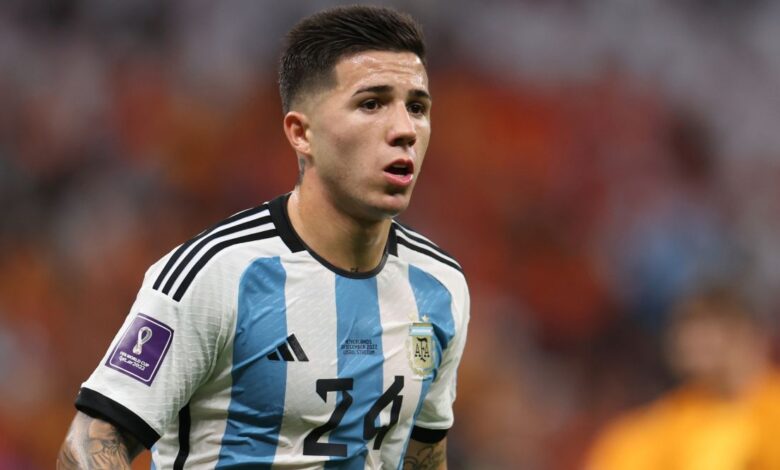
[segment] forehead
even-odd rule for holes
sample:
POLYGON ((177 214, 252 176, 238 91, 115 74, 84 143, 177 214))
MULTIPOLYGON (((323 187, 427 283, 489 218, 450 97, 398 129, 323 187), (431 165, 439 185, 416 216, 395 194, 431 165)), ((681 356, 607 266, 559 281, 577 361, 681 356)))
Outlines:
POLYGON ((341 58, 334 67, 337 91, 346 91, 355 90, 366 86, 389 85, 399 88, 404 91, 413 89, 428 90, 428 77, 423 63, 416 54, 409 52, 375 51, 364 51, 341 58))

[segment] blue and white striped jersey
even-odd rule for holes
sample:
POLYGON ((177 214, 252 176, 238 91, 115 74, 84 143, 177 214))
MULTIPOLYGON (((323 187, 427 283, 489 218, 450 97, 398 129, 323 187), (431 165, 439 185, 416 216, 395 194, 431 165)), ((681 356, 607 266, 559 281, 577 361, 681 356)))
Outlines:
POLYGON ((429 240, 393 221, 384 261, 371 273, 351 273, 335 268, 306 247, 293 230, 286 213, 286 195, 263 205, 234 215, 177 248, 149 269, 135 304, 100 365, 82 386, 75 405, 83 412, 106 419, 132 433, 153 452, 153 468, 227 468, 352 469, 400 468, 410 437, 428 443, 441 439, 453 423, 456 371, 464 346, 469 315, 469 293, 459 265, 429 240))

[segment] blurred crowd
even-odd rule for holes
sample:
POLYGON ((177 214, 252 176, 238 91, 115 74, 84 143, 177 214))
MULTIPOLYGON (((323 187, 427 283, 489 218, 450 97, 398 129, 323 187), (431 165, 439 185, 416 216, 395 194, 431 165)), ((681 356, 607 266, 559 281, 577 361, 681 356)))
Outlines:
MULTIPOLYGON (((621 412, 652 402, 679 382, 664 360, 664 334, 680 303, 705 286, 725 285, 746 295, 774 348, 780 297, 780 131, 780 103, 775 89, 780 77, 780 3, 766 0, 538 1, 386 1, 419 17, 429 39, 434 131, 421 182, 404 221, 434 239, 461 261, 471 285, 473 306, 469 342, 460 371, 455 427, 450 435, 450 469, 582 469, 595 437, 621 412)), ((281 108, 276 89, 276 59, 283 34, 297 19, 337 1, 184 1, 10 0, 0 5, 0 438, 0 469, 49 469, 74 411, 72 402, 80 384, 99 361, 132 302, 146 268, 166 252, 218 219, 292 189, 297 173, 296 161, 281 132, 281 108)))

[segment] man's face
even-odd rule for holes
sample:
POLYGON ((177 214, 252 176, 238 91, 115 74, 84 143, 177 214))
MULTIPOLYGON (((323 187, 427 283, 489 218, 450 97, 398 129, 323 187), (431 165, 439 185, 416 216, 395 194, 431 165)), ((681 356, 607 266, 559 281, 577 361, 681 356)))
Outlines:
POLYGON ((726 382, 734 370, 744 369, 750 362, 763 355, 762 350, 764 341, 759 330, 745 319, 710 315, 700 315, 678 321, 671 329, 669 340, 671 365, 679 375, 686 379, 713 384, 721 384, 726 382))
POLYGON ((709 382, 716 381, 725 371, 725 356, 730 344, 734 339, 734 332, 730 325, 718 318, 703 316, 682 320, 672 330, 670 337, 671 357, 671 366, 684 378, 697 381, 702 380, 709 382))
POLYGON ((326 196, 333 205, 356 219, 373 222, 397 215, 407 207, 424 159, 430 136, 430 98, 426 71, 421 61, 415 54, 407 52, 367 51, 342 58, 334 67, 335 85, 323 91, 312 93, 302 107, 309 121, 307 136, 311 147, 305 178, 313 178, 324 187, 326 196))

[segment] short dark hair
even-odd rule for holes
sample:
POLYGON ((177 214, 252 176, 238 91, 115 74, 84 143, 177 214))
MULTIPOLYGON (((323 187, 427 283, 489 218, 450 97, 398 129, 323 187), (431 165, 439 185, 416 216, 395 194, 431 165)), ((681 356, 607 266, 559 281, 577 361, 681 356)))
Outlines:
POLYGON ((709 285, 702 286, 692 292, 678 303, 673 310, 671 321, 675 324, 683 323, 692 320, 724 320, 728 322, 745 323, 760 326, 762 321, 750 299, 738 286, 716 283, 709 285))
POLYGON ((288 112, 300 94, 322 86, 333 84, 333 69, 338 61, 345 56, 369 50, 415 53, 425 64, 425 47, 421 26, 410 15, 385 7, 355 5, 332 8, 312 15, 302 20, 290 30, 286 37, 286 44, 280 61, 279 82, 283 111, 288 112))

